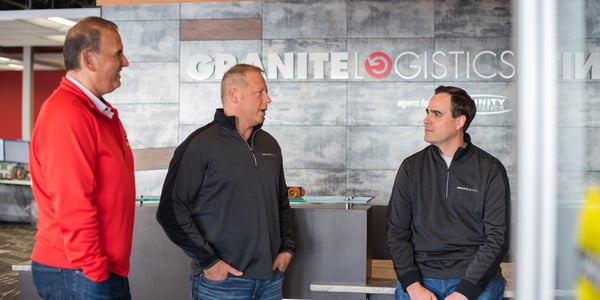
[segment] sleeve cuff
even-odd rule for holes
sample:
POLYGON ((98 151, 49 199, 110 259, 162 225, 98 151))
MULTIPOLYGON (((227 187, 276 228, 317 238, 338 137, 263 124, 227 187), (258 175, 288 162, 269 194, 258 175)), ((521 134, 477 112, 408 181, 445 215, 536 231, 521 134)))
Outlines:
POLYGON ((461 279, 461 280, 455 289, 455 291, 460 293, 467 297, 469 299, 477 299, 477 297, 481 294, 482 290, 479 286, 468 281, 464 279, 461 279))
POLYGON ((109 276, 108 266, 106 257, 102 257, 104 258, 100 259, 91 266, 83 266, 81 269, 82 273, 93 282, 102 282, 106 280, 109 276))
POLYGON ((404 291, 406 291, 406 288, 410 285, 415 282, 421 282, 422 280, 421 276, 418 270, 412 270, 405 273, 401 276, 398 276, 398 279, 404 291))

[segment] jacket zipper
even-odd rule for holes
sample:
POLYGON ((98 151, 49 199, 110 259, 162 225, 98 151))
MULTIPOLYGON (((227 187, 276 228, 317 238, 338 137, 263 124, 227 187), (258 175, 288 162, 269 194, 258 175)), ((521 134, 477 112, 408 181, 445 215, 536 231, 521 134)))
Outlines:
POLYGON ((446 184, 445 193, 446 199, 448 198, 449 194, 449 169, 447 169, 446 178, 447 176, 446 180, 446 184))
POLYGON ((251 154, 254 161, 254 166, 257 167, 257 160, 253 145, 254 137, 256 132, 257 131, 254 131, 250 139, 250 142, 252 145, 248 144, 239 133, 237 134, 242 141, 248 148, 249 149, 251 154))

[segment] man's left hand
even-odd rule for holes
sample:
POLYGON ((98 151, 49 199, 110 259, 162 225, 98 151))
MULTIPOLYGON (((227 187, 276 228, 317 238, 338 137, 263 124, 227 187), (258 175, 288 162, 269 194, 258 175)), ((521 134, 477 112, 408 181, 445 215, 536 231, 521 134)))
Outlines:
POLYGON ((290 263, 292 259, 292 254, 287 252, 283 252, 278 254, 274 261, 272 265, 272 270, 274 271, 277 269, 283 273, 284 272, 285 272, 290 263))

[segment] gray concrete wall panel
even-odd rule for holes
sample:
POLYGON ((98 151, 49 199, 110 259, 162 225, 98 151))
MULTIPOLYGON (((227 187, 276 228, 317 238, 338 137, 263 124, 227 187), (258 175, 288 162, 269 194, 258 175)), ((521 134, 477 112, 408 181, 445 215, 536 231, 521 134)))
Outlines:
POLYGON ((174 104, 124 104, 118 106, 120 117, 128 134, 128 139, 132 148, 137 149, 162 147, 166 147, 175 145, 177 140, 178 118, 178 105, 174 104))
POLYGON ((512 1, 508 0, 490 1, 466 0, 436 0, 435 21, 435 33, 436 37, 510 37, 512 34, 512 1))
POLYGON ((178 20, 180 17, 180 13, 179 6, 167 4, 147 4, 143 5, 137 5, 115 6, 108 5, 101 8, 103 17, 113 21, 127 21, 156 20, 178 20))
POLYGON ((310 0, 305 1, 272 1, 264 2, 263 7, 263 39, 291 39, 314 38, 345 38, 347 35, 347 2, 344 0, 332 0, 328 1, 310 0))
POLYGON ((598 17, 600 14, 600 2, 592 0, 584 0, 580 1, 558 1, 559 3, 563 2, 564 4, 560 6, 561 18, 557 18, 569 23, 568 27, 567 25, 562 28, 585 28, 585 37, 594 38, 600 38, 600 20, 598 17), (578 5, 572 7, 570 11, 577 12, 577 18, 568 18, 568 15, 563 15, 563 8, 572 6, 572 2, 575 2, 577 4, 585 3, 585 8, 578 5), (585 12, 585 21, 580 19, 581 12, 585 12), (581 27, 574 26, 573 21, 578 22, 581 27))
POLYGON ((266 124, 273 125, 302 125, 306 126, 315 125, 346 125, 346 95, 347 87, 345 82, 328 82, 316 84, 284 82, 274 82, 269 85, 269 92, 272 102, 269 106, 266 117, 266 124))
POLYGON ((144 198, 156 197, 160 196, 162 189, 162 185, 164 181, 167 171, 166 169, 161 169, 159 170, 151 170, 135 171, 136 183, 136 194, 139 195, 146 197, 144 198))
POLYGON ((287 186, 304 186, 307 195, 311 196, 316 195, 346 195, 346 171, 343 169, 326 169, 288 168, 284 163, 287 186))
POLYGON ((116 21, 121 35, 124 48, 124 52, 130 62, 138 62, 179 61, 179 21, 150 21, 141 20, 137 21, 116 21))
POLYGON ((415 152, 420 150, 427 145, 423 140, 423 126, 350 126, 348 130, 348 167, 352 169, 362 169, 367 170, 372 169, 393 170, 397 169, 401 160, 415 152))
MULTIPOLYGON (((390 197, 395 177, 397 170, 375 170, 371 169, 367 170, 361 169, 349 169, 347 172, 347 190, 349 195, 369 195, 375 197, 370 203, 374 205, 387 205, 390 197)), ((397 161, 396 167, 400 166, 400 161, 397 161)))
POLYGON ((468 133, 471 135, 472 143, 489 153, 493 155, 503 163, 509 174, 509 176, 514 176, 514 172, 516 165, 516 154, 514 150, 516 147, 514 143, 516 138, 513 128, 498 126, 481 126, 468 129, 468 133))
POLYGON ((265 130, 272 134, 278 141, 282 148, 284 159, 284 166, 288 168, 329 169, 344 169, 346 166, 346 130, 344 126, 279 126, 265 125, 265 130))
POLYGON ((182 83, 180 87, 180 92, 179 123, 192 125, 200 127, 210 122, 214 119, 215 110, 222 107, 220 92, 220 83, 182 83))
POLYGON ((353 38, 402 38, 433 37, 434 31, 434 25, 431 21, 433 18, 435 0, 429 0, 415 2, 411 0, 390 1, 388 0, 353 0, 348 2, 348 37, 353 38))
POLYGON ((583 170, 596 171, 600 170, 600 157, 598 149, 598 145, 600 145, 600 131, 597 127, 595 128, 586 128, 585 133, 585 139, 586 143, 585 147, 586 151, 586 157, 589 161, 586 161, 586 168, 583 170))
POLYGON ((426 107, 430 98, 433 94, 434 84, 426 82, 352 82, 348 84, 348 125, 372 125, 377 126, 382 125, 397 126, 401 125, 408 126, 422 126, 426 107))
POLYGON ((588 28, 594 28, 594 24, 598 24, 597 12, 591 5, 597 1, 576 0, 562 1, 557 1, 557 9, 560 13, 560 15, 556 20, 557 23, 556 32, 559 39, 564 37, 573 38, 580 40, 587 36, 591 36, 590 32, 586 33, 586 25, 592 25, 588 28), (582 14, 587 14, 588 16, 582 19, 582 14), (586 5, 585 2, 591 2, 586 5))
POLYGON ((121 72, 121 87, 113 92, 108 97, 113 104, 122 103, 135 104, 154 103, 178 103, 180 97, 178 92, 179 86, 179 64, 175 62, 133 62, 121 72))
POLYGON ((592 153, 586 153, 587 142, 586 141, 587 130, 579 127, 564 127, 559 129, 563 136, 568 137, 565 141, 557 144, 558 149, 558 153, 563 153, 568 154, 560 157, 557 168, 559 172, 575 172, 579 170, 589 170, 590 164, 587 158, 587 155, 592 153))
POLYGON ((558 91, 557 101, 559 114, 557 114, 557 119, 559 127, 576 127, 580 130, 586 126, 597 126, 599 123, 598 116, 600 113, 600 108, 596 105, 592 105, 600 96, 600 84, 585 84, 585 89, 581 82, 561 82, 558 91))
POLYGON ((181 19, 215 19, 238 18, 256 18, 261 17, 263 4, 260 2, 253 2, 250 1, 246 2, 234 2, 225 4, 221 2, 205 3, 199 5, 196 3, 181 3, 181 19))

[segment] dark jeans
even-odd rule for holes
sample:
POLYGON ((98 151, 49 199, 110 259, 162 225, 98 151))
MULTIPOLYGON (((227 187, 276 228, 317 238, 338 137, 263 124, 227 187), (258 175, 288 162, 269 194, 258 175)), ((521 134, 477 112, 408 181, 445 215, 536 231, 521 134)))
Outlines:
POLYGON ((228 276, 224 281, 213 281, 206 278, 203 274, 192 276, 192 300, 259 300, 282 300, 282 291, 283 273, 276 271, 276 275, 274 279, 268 280, 257 280, 233 276, 228 276))
MULTIPOLYGON (((451 294, 460 281, 460 279, 439 279, 425 278, 422 283, 425 287, 436 295, 439 300, 443 300, 447 296, 451 294)), ((502 300, 506 284, 505 279, 492 279, 488 284, 484 290, 476 300, 502 300)), ((406 292, 403 289, 399 281, 395 293, 395 300, 409 300, 410 298, 406 292)))
POLYGON ((32 260, 32 270, 33 282, 41 298, 47 300, 111 300, 115 299, 122 300, 130 300, 131 298, 128 279, 111 273, 108 279, 102 282, 94 282, 87 278, 80 270, 57 268, 40 264, 32 260))

